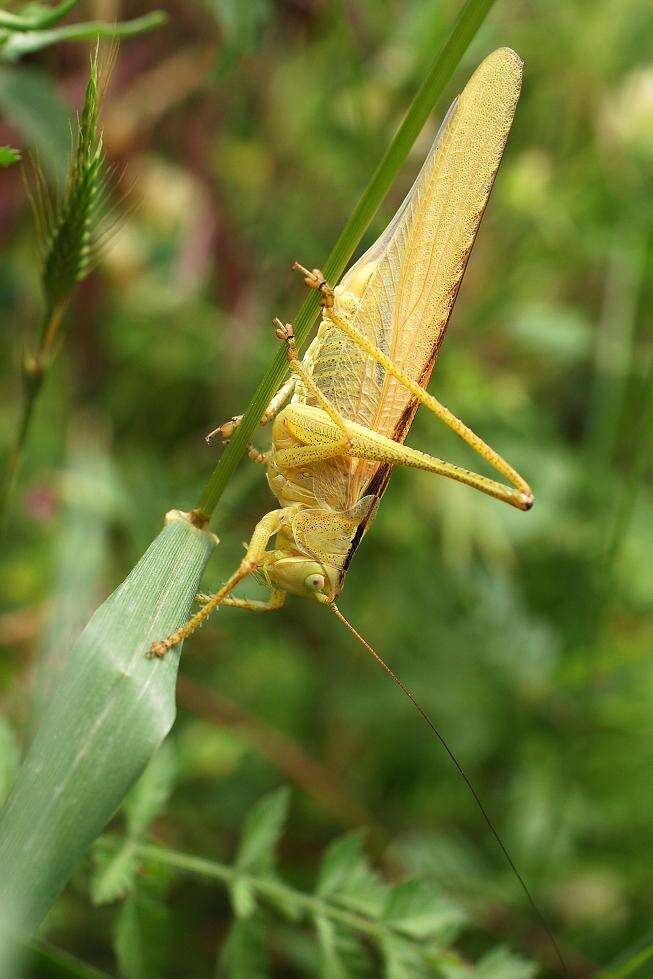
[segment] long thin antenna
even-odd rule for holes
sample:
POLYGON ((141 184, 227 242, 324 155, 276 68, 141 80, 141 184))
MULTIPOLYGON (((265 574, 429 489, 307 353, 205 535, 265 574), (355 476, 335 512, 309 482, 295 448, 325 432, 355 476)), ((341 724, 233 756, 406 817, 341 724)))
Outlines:
POLYGON ((532 896, 523 876, 522 876, 487 811, 476 789, 444 737, 419 703, 411 691, 386 662, 346 618, 334 603, 330 602, 328 606, 342 623, 353 635, 410 701, 427 726, 442 746, 469 790, 486 824, 499 847, 549 940, 554 950, 565 978, 569 979, 569 973, 556 938, 547 920, 532 896))

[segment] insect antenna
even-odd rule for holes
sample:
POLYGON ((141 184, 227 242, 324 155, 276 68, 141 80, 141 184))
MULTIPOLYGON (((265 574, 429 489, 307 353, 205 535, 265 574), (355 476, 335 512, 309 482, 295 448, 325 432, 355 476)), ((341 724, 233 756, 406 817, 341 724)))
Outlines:
POLYGON ((487 826, 519 884, 533 912, 540 923, 554 951, 565 978, 569 979, 569 972, 554 933, 546 918, 535 901, 522 875, 516 865, 484 805, 474 785, 443 735, 417 700, 411 691, 379 654, 348 620, 332 601, 327 605, 336 616, 387 674, 412 704, 428 728, 444 749, 472 796, 487 826))

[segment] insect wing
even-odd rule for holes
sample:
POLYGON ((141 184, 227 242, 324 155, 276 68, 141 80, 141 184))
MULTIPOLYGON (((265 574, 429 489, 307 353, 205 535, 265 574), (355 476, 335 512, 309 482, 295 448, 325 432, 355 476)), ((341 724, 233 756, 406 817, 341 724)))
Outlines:
MULTIPOLYGON (((370 339, 412 379, 425 386, 428 382, 503 152, 519 96, 523 66, 520 58, 510 49, 502 47, 482 62, 448 113, 422 169, 400 209, 384 234, 343 277, 336 294, 353 292, 362 296, 353 320, 355 327, 370 339)), ((401 442, 406 437, 417 406, 409 391, 341 334, 332 341, 339 346, 339 374, 334 377, 334 353, 324 344, 325 361, 318 355, 313 370, 315 380, 346 417, 401 442)), ((350 504, 367 492, 382 492, 388 478, 379 465, 356 461, 350 464, 348 498, 350 504)))

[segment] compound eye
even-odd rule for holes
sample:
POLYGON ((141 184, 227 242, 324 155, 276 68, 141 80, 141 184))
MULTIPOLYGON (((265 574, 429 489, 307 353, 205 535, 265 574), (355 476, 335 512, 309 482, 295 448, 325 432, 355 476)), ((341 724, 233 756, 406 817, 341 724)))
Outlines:
POLYGON ((314 573, 306 577, 304 584, 306 589, 310 592, 321 592, 325 584, 325 579, 323 575, 318 573, 314 573))

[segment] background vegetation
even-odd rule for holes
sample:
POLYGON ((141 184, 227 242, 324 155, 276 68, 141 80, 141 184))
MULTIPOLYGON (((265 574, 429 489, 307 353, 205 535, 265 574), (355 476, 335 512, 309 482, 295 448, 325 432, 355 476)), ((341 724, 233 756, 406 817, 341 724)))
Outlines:
MULTIPOLYGON (((516 124, 431 388, 531 480, 538 505, 526 516, 424 474, 395 473, 374 528, 357 554, 340 605, 418 694, 459 754, 559 936, 573 976, 645 976, 651 931, 651 820, 653 497, 650 491, 653 262, 649 230, 653 134, 653 16, 646 0, 535 4, 499 0, 451 85, 451 97, 483 55, 502 43, 514 47, 526 61, 526 80, 516 124)), ((192 506, 219 450, 204 445, 205 431, 244 407, 275 350, 270 317, 292 315, 303 295, 290 261, 318 264, 327 254, 459 7, 457 1, 165 2, 169 25, 123 44, 104 111, 105 151, 134 191, 110 250, 77 293, 67 319, 65 346, 41 398, 1 557, 0 790, 6 791, 63 653, 96 602, 128 573, 171 506, 192 506)), ((307 604, 294 601, 270 618, 224 610, 186 647, 178 691, 179 719, 153 771, 46 921, 47 940, 108 973, 138 976, 264 975, 262 963, 241 956, 256 947, 259 893, 232 896, 247 931, 234 931, 227 890, 218 880, 206 886, 146 849, 152 839, 172 850, 267 874, 286 799, 269 791, 291 785, 290 815, 279 846, 278 866, 295 893, 310 894, 326 850, 343 831, 368 826, 367 852, 387 883, 420 874, 430 889, 408 896, 423 909, 439 896, 439 944, 458 949, 428 967, 404 948, 394 975, 459 975, 486 956, 478 974, 506 979, 534 974, 520 960, 540 961, 542 975, 556 975, 550 951, 460 780, 384 676, 373 670, 336 622, 307 604), (263 796, 263 850, 237 849, 246 815, 263 796), (495 960, 502 943, 521 957, 495 960)), ((59 45, 0 68, 0 141, 37 151, 48 174, 64 169, 68 107, 80 105, 88 75, 88 47, 59 45)), ((8 454, 17 414, 23 338, 42 318, 33 225, 17 166, 0 176, 0 437, 8 454)), ((256 518, 273 502, 259 468, 244 462, 225 494, 214 526, 223 541, 206 577, 210 588, 234 567, 256 518)), ((316 975, 318 952, 308 933, 279 912, 280 896, 265 920, 273 976, 316 975)), ((472 460, 448 433, 420 414, 410 442, 465 464, 472 460)), ((378 232, 400 201, 438 125, 434 117, 374 225, 378 232)), ((324 974, 357 975, 338 933, 321 923, 324 974)), ((151 12, 148 4, 97 0, 83 14, 113 21, 151 12)), ((82 967, 40 949, 33 975, 73 974, 82 967)), ((381 898, 362 869, 353 890, 367 913, 381 898)), ((342 864, 362 867, 352 842, 342 864)))

